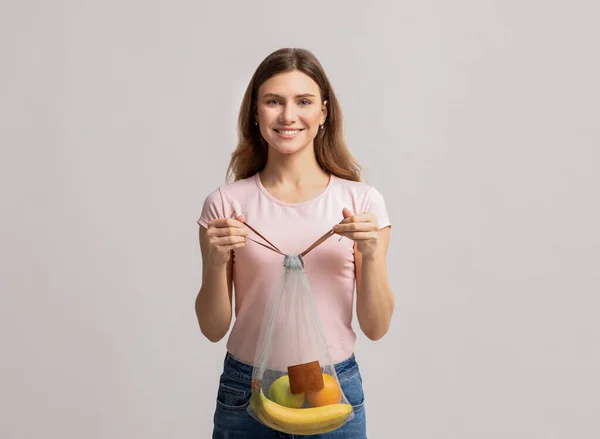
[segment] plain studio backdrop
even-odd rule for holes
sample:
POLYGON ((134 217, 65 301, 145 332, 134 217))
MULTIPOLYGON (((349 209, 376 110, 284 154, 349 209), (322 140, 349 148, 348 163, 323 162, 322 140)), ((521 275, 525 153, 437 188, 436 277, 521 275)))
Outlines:
POLYGON ((2 0, 0 7, 0 127, 1 161, 0 438, 91 439, 209 438, 226 339, 214 345, 201 336, 193 306, 202 279, 197 220, 205 196, 222 183, 236 139, 236 119, 242 95, 255 68, 266 55, 282 46, 310 48, 321 61, 342 103, 347 144, 366 169, 367 180, 384 194, 393 224, 388 261, 396 307, 390 332, 376 344, 360 333, 355 351, 364 375, 369 438, 454 439, 590 439, 600 437, 600 326, 597 321, 600 289, 599 122, 598 5, 591 1, 506 1, 232 2, 111 0, 99 2, 2 0))

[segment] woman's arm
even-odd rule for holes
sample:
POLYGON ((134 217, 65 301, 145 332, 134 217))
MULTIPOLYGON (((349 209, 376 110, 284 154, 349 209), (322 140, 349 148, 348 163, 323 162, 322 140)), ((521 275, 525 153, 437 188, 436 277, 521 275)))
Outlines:
POLYGON ((386 257, 390 239, 390 226, 380 229, 376 216, 370 213, 359 214, 353 215, 349 209, 344 208, 342 212, 344 219, 338 224, 333 226, 334 232, 355 241, 354 247, 357 299, 357 315, 361 329, 370 340, 377 340, 383 337, 388 331, 395 304, 394 295, 390 287, 388 280, 386 257))
POLYGON ((199 238, 202 256, 202 284, 195 301, 195 309, 198 321, 202 334, 212 342, 217 342, 225 336, 230 326, 232 318, 232 257, 225 263, 211 263, 209 256, 209 239, 205 228, 200 225, 199 238))
POLYGON ((357 302, 357 315, 360 327, 364 334, 371 340, 380 340, 388 331, 395 304, 394 294, 389 284, 386 259, 390 238, 390 228, 387 227, 379 231, 377 250, 371 253, 363 254, 359 251, 356 244, 354 252, 355 258, 357 302))

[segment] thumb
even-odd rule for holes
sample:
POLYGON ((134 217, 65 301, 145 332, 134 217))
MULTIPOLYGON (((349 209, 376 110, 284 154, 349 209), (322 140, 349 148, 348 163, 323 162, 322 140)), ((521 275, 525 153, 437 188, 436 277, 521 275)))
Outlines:
POLYGON ((344 208, 342 212, 344 219, 349 217, 352 216, 352 213, 349 209, 345 208, 344 208))
POLYGON ((240 216, 237 216, 236 220, 242 223, 244 223, 245 220, 243 215, 238 215, 240 216))

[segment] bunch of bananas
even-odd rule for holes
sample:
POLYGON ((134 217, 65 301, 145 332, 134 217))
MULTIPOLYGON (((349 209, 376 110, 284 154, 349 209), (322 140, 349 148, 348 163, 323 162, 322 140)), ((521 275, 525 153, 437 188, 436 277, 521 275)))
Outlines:
POLYGON ((291 408, 280 405, 268 399, 264 394, 262 389, 258 392, 253 392, 251 399, 251 405, 260 421, 267 426, 276 430, 289 434, 307 435, 320 434, 330 432, 344 425, 353 415, 353 410, 350 404, 339 403, 326 405, 321 407, 299 408, 291 408))

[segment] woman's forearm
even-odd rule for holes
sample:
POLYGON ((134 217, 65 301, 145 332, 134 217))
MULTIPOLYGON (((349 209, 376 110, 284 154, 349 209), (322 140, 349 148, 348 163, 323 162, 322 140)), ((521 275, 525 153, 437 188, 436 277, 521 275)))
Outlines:
POLYGON ((218 266, 207 265, 203 274, 203 278, 202 285, 195 301, 195 309, 200 328, 203 334, 212 342, 216 342, 222 339, 229 329, 232 317, 231 293, 230 288, 231 265, 229 263, 218 266))
POLYGON ((370 340, 377 340, 384 336, 388 331, 395 304, 394 296, 389 284, 387 272, 386 257, 385 253, 383 251, 372 254, 361 256, 361 261, 359 269, 357 273, 357 315, 361 329, 370 340))

